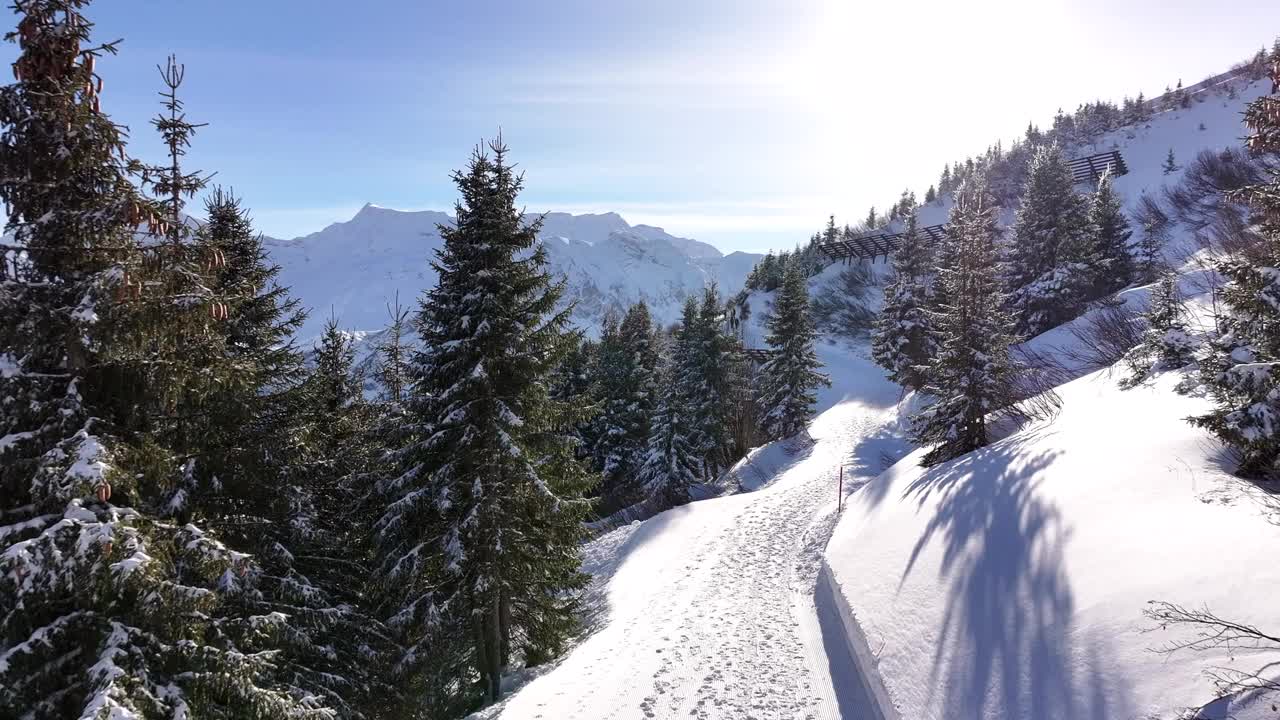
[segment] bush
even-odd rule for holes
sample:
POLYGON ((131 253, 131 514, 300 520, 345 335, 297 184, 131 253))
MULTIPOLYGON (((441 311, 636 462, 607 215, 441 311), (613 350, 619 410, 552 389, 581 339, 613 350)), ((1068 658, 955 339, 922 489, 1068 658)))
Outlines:
POLYGON ((1203 150, 1187 165, 1178 183, 1163 192, 1174 219, 1196 233, 1212 228, 1227 227, 1239 227, 1247 212, 1242 206, 1227 199, 1226 193, 1262 183, 1268 176, 1269 170, 1276 161, 1250 154, 1242 148, 1231 148, 1221 151, 1203 150))
POLYGON ((1062 350, 1064 356, 1086 373, 1114 366, 1128 357, 1131 350, 1142 342, 1146 328, 1146 322, 1122 300, 1111 298, 1100 302, 1098 307, 1085 315, 1080 321, 1071 325, 1068 330, 1078 342, 1073 346, 1062 350))

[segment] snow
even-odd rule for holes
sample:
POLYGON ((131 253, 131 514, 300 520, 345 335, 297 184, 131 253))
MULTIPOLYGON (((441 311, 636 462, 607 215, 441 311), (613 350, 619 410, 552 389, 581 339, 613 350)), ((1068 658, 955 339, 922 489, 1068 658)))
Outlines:
POLYGON ((552 669, 541 669, 507 702, 485 710, 477 717, 530 718, 638 718, 663 717, 742 718, 849 717, 866 702, 849 687, 833 683, 831 673, 850 666, 830 660, 826 646, 836 637, 824 631, 813 600, 822 549, 834 523, 840 467, 845 464, 845 493, 883 468, 882 454, 900 454, 903 445, 883 428, 894 423, 898 389, 882 379, 878 368, 834 345, 818 348, 837 382, 820 392, 819 406, 824 410, 811 427, 812 441, 781 442, 764 447, 736 472, 775 479, 756 492, 698 501, 607 533, 586 546, 585 568, 596 577, 587 599, 594 632, 552 669))
MULTIPOLYGON (((918 467, 918 450, 854 495, 827 548, 819 589, 829 581, 855 669, 848 678, 875 690, 876 710, 889 718, 1171 718, 1187 708, 1202 708, 1203 717, 1262 718, 1264 701, 1242 698, 1215 701, 1216 689, 1202 671, 1214 664, 1253 672, 1275 658, 1244 651, 1152 653, 1185 635, 1177 628, 1160 631, 1141 614, 1150 600, 1165 600, 1270 629, 1280 627, 1280 610, 1271 601, 1280 571, 1272 560, 1280 546, 1275 520, 1251 501, 1260 491, 1228 474, 1229 462, 1204 432, 1184 420, 1208 407, 1208 400, 1175 393, 1180 374, 1167 374, 1131 390, 1120 390, 1117 373, 1073 367, 1063 351, 1079 350, 1082 342, 1069 331, 1086 321, 1082 318, 1035 338, 1025 346, 1064 362, 1073 381, 1060 388, 1064 410, 1055 421, 1007 436, 988 448, 929 470, 918 467)), ((1239 110, 1268 87, 1260 82, 1244 88, 1235 101, 1218 94, 1192 107, 1158 115, 1143 127, 1118 131, 1071 155, 1119 147, 1132 171, 1114 182, 1131 210, 1141 194, 1178 180, 1159 169, 1170 146, 1181 164, 1203 149, 1220 149, 1240 143, 1239 110)), ((1192 247, 1185 235, 1173 239, 1165 255, 1178 266, 1183 296, 1194 296, 1210 286, 1202 264, 1185 261, 1192 247)), ((1203 294, 1190 300, 1192 331, 1206 329, 1210 300, 1203 294)), ((1144 308, 1149 288, 1132 288, 1119 295, 1131 307, 1144 308)), ((921 224, 945 220, 945 206, 929 206, 921 224)))
POLYGON ((16 358, 11 353, 0 353, 0 378, 6 379, 16 377, 21 373, 21 369, 16 358))
POLYGON ((1160 655, 1149 651, 1177 637, 1177 632, 1143 633, 1152 625, 1140 616, 1148 600, 1168 600, 1270 628, 1280 626, 1280 611, 1270 599, 1280 579, 1280 568, 1272 560, 1280 549, 1278 528, 1243 498, 1242 483, 1225 473, 1219 452, 1183 418, 1206 409, 1207 401, 1174 394, 1177 375, 1166 375, 1153 384, 1124 391, 1099 372, 1063 386, 1064 411, 1054 422, 1016 434, 980 451, 929 470, 919 468, 917 451, 853 496, 826 552, 833 579, 870 647, 878 649, 875 668, 903 718, 1108 717, 1168 716, 1182 707, 1199 706, 1215 696, 1201 669, 1214 663, 1255 670, 1263 661, 1246 653, 1160 655))

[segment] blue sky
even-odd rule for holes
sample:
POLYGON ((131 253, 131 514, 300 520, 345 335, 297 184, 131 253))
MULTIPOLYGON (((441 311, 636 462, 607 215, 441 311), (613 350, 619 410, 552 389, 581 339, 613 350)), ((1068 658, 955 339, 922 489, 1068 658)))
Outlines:
POLYGON ((501 128, 528 180, 524 200, 529 210, 617 211, 634 223, 645 222, 731 250, 791 246, 824 223, 826 214, 859 219, 870 205, 885 206, 907 186, 922 194, 946 161, 980 151, 994 140, 1019 135, 1029 119, 1047 123, 1056 109, 1100 97, 1157 92, 1180 79, 1189 83, 1225 69, 1280 34, 1280 4, 1271 0, 1002 0, 887 2, 758 2, 754 0, 470 2, 235 0, 209 1, 101 0, 88 9, 100 39, 124 38, 120 55, 99 65, 106 80, 105 109, 132 129, 134 154, 154 158, 159 145, 146 120, 158 110, 156 64, 172 51, 187 65, 186 99, 191 119, 211 123, 197 136, 190 165, 211 170, 246 199, 264 233, 289 238, 350 217, 365 201, 402 209, 449 208, 454 195, 447 173, 464 162, 472 145, 501 128))

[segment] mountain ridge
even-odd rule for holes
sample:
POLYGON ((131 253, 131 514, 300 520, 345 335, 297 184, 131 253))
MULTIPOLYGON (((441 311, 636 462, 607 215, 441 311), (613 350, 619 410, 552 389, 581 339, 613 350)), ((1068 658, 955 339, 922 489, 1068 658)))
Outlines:
MULTIPOLYGON (((542 217, 539 237, 546 249, 550 272, 566 279, 564 303, 573 303, 573 322, 590 335, 597 335, 606 317, 642 300, 648 304, 657 322, 664 324, 676 321, 685 298, 714 282, 728 294, 739 289, 761 255, 737 251, 725 254, 705 242, 673 235, 659 227, 641 224, 631 225, 617 212, 573 214, 564 212, 526 213, 526 222, 542 217)), ((280 281, 312 311, 298 336, 305 342, 319 334, 323 322, 332 313, 344 328, 358 332, 379 331, 386 323, 397 293, 401 304, 410 307, 419 295, 434 284, 436 275, 429 262, 442 243, 437 226, 453 224, 453 216, 438 210, 398 210, 367 203, 348 220, 332 223, 319 231, 289 239, 264 237, 265 250, 282 269, 280 281)))

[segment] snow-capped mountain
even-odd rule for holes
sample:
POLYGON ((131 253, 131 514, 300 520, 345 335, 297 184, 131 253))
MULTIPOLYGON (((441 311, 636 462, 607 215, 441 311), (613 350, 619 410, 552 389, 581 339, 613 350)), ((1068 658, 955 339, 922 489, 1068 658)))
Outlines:
MULTIPOLYGON (((566 302, 575 302, 574 322, 595 335, 607 313, 622 310, 636 301, 645 300, 657 320, 666 324, 677 320, 684 299, 713 281, 729 292, 738 290, 760 255, 738 252, 725 255, 707 243, 671 235, 660 228, 643 225, 632 226, 616 213, 574 215, 547 212, 540 236, 547 249, 552 272, 567 278, 566 302)), ((343 327, 355 331, 376 331, 388 323, 388 306, 398 294, 402 305, 412 308, 421 292, 435 284, 436 274, 429 262, 443 242, 436 226, 453 223, 450 215, 435 211, 399 211, 368 204, 347 222, 335 223, 318 232, 291 240, 266 239, 267 250, 283 270, 281 280, 312 312, 300 334, 304 341, 316 335, 332 311, 343 327)))

